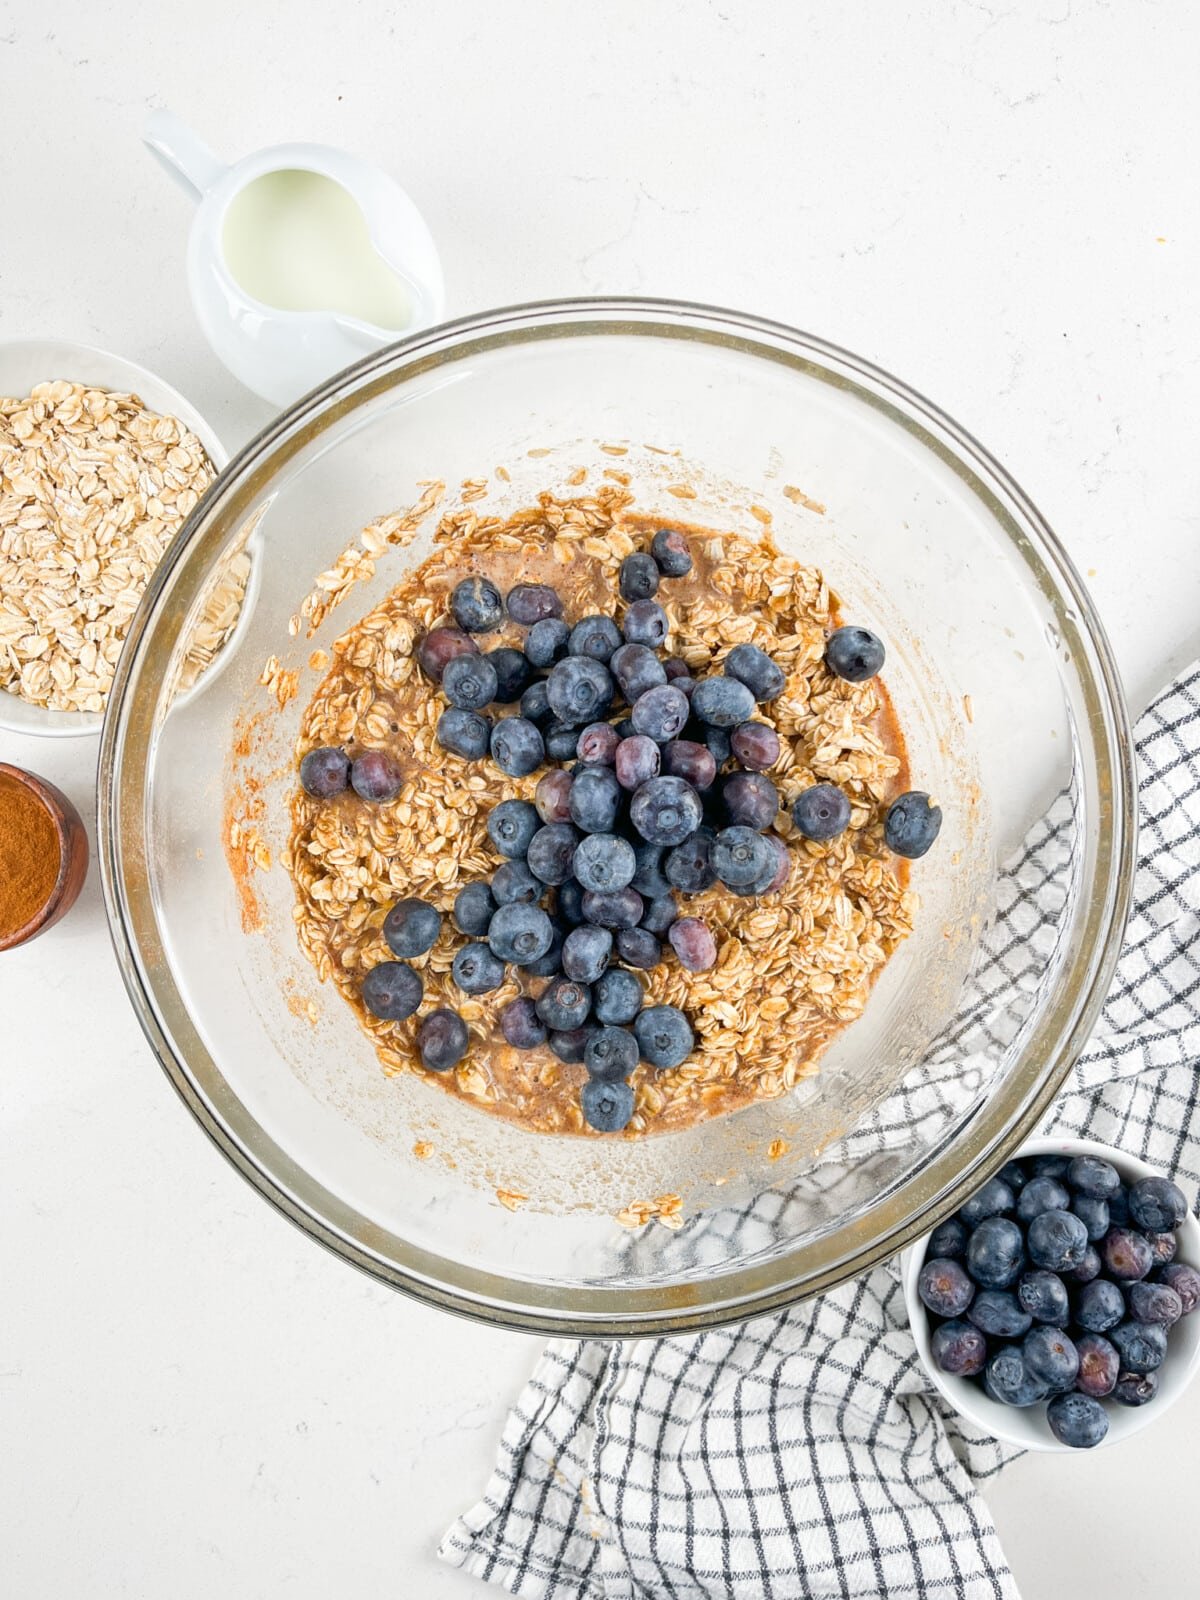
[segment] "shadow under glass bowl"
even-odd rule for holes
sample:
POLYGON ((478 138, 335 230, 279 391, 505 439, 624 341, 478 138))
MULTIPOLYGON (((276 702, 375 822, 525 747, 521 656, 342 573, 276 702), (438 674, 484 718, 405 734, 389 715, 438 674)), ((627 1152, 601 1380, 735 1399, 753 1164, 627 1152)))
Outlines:
POLYGON ((284 411, 224 472, 165 559, 133 623, 111 696, 100 761, 100 863, 118 959, 144 1030, 184 1101, 230 1161, 285 1214, 349 1261, 421 1299, 492 1322, 540 1331, 629 1336, 695 1329, 767 1312, 842 1281, 893 1253, 949 1212, 1029 1134, 1089 1033, 1116 961, 1130 891, 1135 837, 1130 733, 1109 648, 1081 582, 1035 508, 995 462, 955 424, 888 374, 815 338, 740 314, 664 301, 573 301, 495 311, 428 331, 366 359, 284 411), (290 879, 279 866, 235 882, 222 852, 231 815, 250 820, 277 864, 286 847, 296 731, 331 643, 428 552, 436 511, 310 634, 288 628, 312 582, 373 518, 416 502, 430 478, 449 485, 441 510, 486 479, 474 510, 491 516, 532 504, 539 492, 585 493, 619 472, 643 512, 756 536, 766 519, 783 551, 823 568, 847 615, 888 640, 886 677, 907 741, 913 785, 932 792, 946 813, 940 841, 912 874, 923 903, 914 933, 886 967, 863 1014, 789 1093, 693 1129, 635 1142, 544 1137, 503 1122, 411 1075, 387 1078, 349 1008, 316 978, 295 940, 290 879), (182 699, 171 689, 199 604, 225 556, 254 535, 260 586, 221 673, 182 699), (684 1225, 623 1229, 613 1218, 625 1205, 678 1193, 684 1225), (298 675, 299 693, 280 710, 259 682, 268 657, 298 675), (498 1188, 529 1197, 509 1211, 498 1188))

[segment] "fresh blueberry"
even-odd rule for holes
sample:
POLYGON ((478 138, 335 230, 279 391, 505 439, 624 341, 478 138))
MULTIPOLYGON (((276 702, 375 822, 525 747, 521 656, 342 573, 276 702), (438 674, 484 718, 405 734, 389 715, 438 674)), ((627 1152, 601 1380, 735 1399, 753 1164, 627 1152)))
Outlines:
POLYGON ((609 668, 627 702, 631 705, 644 693, 667 682, 665 670, 657 655, 643 644, 626 643, 614 652, 609 663, 609 668))
POLYGON ((687 539, 679 530, 664 528, 655 533, 651 546, 651 555, 664 576, 670 578, 682 577, 692 570, 693 561, 687 539))
POLYGON ((662 961, 662 949, 659 939, 647 928, 640 926, 636 928, 618 930, 616 937, 617 953, 622 962, 629 967, 641 970, 650 970, 662 961))
POLYGON ((1089 1283, 1099 1275, 1103 1265, 1098 1251, 1095 1245, 1090 1244, 1082 1260, 1068 1275, 1072 1281, 1082 1284, 1089 1283))
POLYGON ((967 1313, 968 1319, 983 1332, 991 1337, 1016 1338, 1027 1332, 1033 1323, 1030 1313, 1019 1304, 1015 1295, 1008 1290, 982 1289, 975 1297, 967 1313))
POLYGON ((678 909, 673 895, 669 893, 647 900, 639 926, 657 937, 662 937, 676 922, 678 915, 678 909))
POLYGON ((634 973, 622 968, 609 968, 598 980, 593 991, 594 1014, 598 1022, 608 1025, 619 1025, 632 1022, 642 1008, 644 995, 641 983, 634 973))
POLYGON ((503 617, 503 600, 499 590, 487 577, 474 577, 462 580, 451 593, 450 610, 458 626, 468 633, 480 633, 493 630, 500 625, 503 617))
POLYGON ((667 681, 675 681, 690 677, 690 669, 687 663, 681 656, 670 656, 663 662, 663 666, 667 681))
POLYGON ((630 602, 653 598, 659 586, 660 570, 652 555, 636 552, 625 557, 619 569, 618 584, 621 597, 630 602))
POLYGON ((1061 1444, 1076 1448, 1093 1448, 1102 1442, 1108 1431, 1108 1417, 1103 1407, 1088 1393, 1065 1393, 1054 1396, 1047 1408, 1047 1421, 1054 1436, 1061 1444))
POLYGON ((1108 1201, 1111 1225, 1115 1227, 1128 1227, 1131 1223, 1131 1216, 1128 1203, 1129 1191, 1127 1186, 1123 1182, 1114 1194, 1108 1197, 1108 1201))
POLYGON ((948 1258, 931 1258, 923 1263, 918 1276, 917 1288, 920 1299, 927 1309, 937 1316, 949 1318, 959 1316, 966 1312, 975 1294, 975 1286, 959 1262, 948 1258))
POLYGON ((530 721, 544 731, 555 719, 548 698, 548 689, 545 681, 539 679, 530 684, 521 697, 519 703, 519 711, 521 716, 530 721))
POLYGON ((468 994, 473 996, 488 993, 500 987, 505 981, 506 965, 494 955, 487 943, 475 942, 461 947, 456 953, 452 963, 452 975, 458 987, 468 994))
POLYGON ((388 911, 383 923, 383 935, 392 954, 402 959, 410 959, 426 953, 435 942, 441 929, 441 916, 435 907, 417 898, 407 898, 399 901, 388 911))
POLYGON ((1031 1222, 1037 1215, 1050 1210, 1068 1210, 1070 1205, 1070 1194, 1058 1179, 1047 1176, 1037 1176, 1028 1181, 1017 1198, 1017 1215, 1023 1222, 1031 1222))
POLYGON ((930 1256, 957 1259, 965 1256, 969 1232, 963 1222, 957 1217, 950 1217, 937 1226, 929 1236, 927 1251, 930 1256))
POLYGON ((1075 1344, 1062 1329, 1048 1325, 1039 1325, 1026 1335, 1021 1347, 1026 1367, 1032 1376, 1046 1385, 1048 1389, 1058 1391, 1069 1389, 1074 1383, 1079 1369, 1079 1357, 1075 1344))
POLYGON ((643 1057, 651 1065, 659 1069, 672 1069, 682 1064, 690 1054, 694 1046, 694 1032, 684 1013, 672 1005, 659 1005, 641 1010, 634 1022, 634 1031, 643 1057))
POLYGON ((765 702, 777 698, 783 691, 786 681, 785 673, 763 650, 752 644, 743 644, 734 647, 724 661, 723 670, 725 674, 738 680, 747 686, 757 702, 765 702))
POLYGON ((617 930, 632 928, 640 924, 645 908, 643 897, 630 886, 615 892, 587 891, 583 893, 582 905, 585 919, 592 924, 617 930))
POLYGON ((516 777, 527 776, 543 763, 545 752, 542 734, 534 723, 516 715, 499 719, 491 730, 490 749, 492 758, 504 773, 516 777))
POLYGON ((1158 1389, 1158 1372, 1141 1373, 1121 1372, 1111 1398, 1121 1404, 1131 1407, 1138 1407, 1147 1403, 1156 1396, 1158 1389))
POLYGON ((815 842, 827 842, 841 835, 849 824, 851 815, 850 800, 843 790, 833 784, 823 783, 809 787, 800 793, 793 804, 792 818, 797 830, 802 836, 815 842))
POLYGON ((1074 1320, 1078 1326, 1092 1333, 1105 1333, 1116 1326, 1126 1317, 1125 1299, 1120 1287, 1110 1280, 1099 1278, 1086 1284, 1079 1292, 1076 1302, 1074 1320))
POLYGON ((602 1133, 615 1133, 621 1131, 628 1123, 633 1113, 635 1093, 625 1081, 607 1082, 591 1076, 583 1086, 580 1099, 585 1121, 595 1130, 602 1133))
POLYGON ((615 725, 617 733, 621 739, 626 739, 634 736, 636 730, 634 729, 631 718, 626 717, 617 721, 615 725))
POLYGON ((1103 1336, 1093 1333, 1085 1333, 1075 1341, 1080 1363, 1075 1385, 1079 1391, 1094 1398, 1102 1398, 1112 1392, 1118 1380, 1120 1363, 1116 1348, 1103 1336))
POLYGON ((1167 1348, 1167 1330, 1160 1324, 1150 1324, 1127 1320, 1111 1330, 1110 1338, 1120 1354, 1122 1371, 1144 1373, 1157 1370, 1165 1357, 1167 1348))
POLYGON ((571 774, 556 768, 546 773, 539 779, 534 792, 534 804, 542 823, 561 823, 570 821, 569 798, 573 780, 571 774))
POLYGON ((458 706, 458 710, 479 710, 493 702, 500 685, 496 671, 486 656, 458 656, 447 663, 442 676, 442 691, 452 706, 458 706))
POLYGON ((420 1004, 424 989, 423 978, 411 967, 399 961, 390 961, 378 965, 368 971, 363 980, 362 997, 364 1005, 377 1018, 388 1021, 402 1021, 414 1014, 420 1004))
POLYGON ((527 997, 521 997, 510 1002, 501 1009, 498 1019, 502 1034, 509 1045, 521 1050, 533 1049, 547 1041, 548 1032, 537 1015, 534 1001, 527 997))
POLYGON ((1139 1179, 1129 1189, 1129 1209, 1134 1225, 1146 1232, 1163 1232, 1179 1227, 1187 1215, 1187 1201, 1182 1191, 1170 1180, 1164 1177, 1153 1176, 1139 1179))
POLYGON ((572 628, 568 648, 569 655, 587 657, 606 664, 623 642, 621 631, 610 616, 599 614, 593 614, 583 618, 572 628))
POLYGON ((659 746, 650 736, 636 733, 630 737, 621 740, 616 749, 614 766, 619 783, 626 790, 632 792, 659 774, 661 763, 661 754, 659 746))
POLYGON ((570 929, 555 915, 551 915, 552 937, 550 946, 542 956, 532 961, 524 963, 523 970, 533 977, 557 977, 561 972, 561 957, 566 934, 570 929))
POLYGON ((599 980, 607 968, 611 959, 614 941, 611 931, 592 925, 574 927, 567 935, 563 945, 562 958, 563 972, 568 979, 576 983, 591 985, 599 980))
POLYGON ((942 822, 941 808, 931 804, 928 795, 920 791, 909 791, 892 802, 885 816, 884 834, 886 846, 895 854, 910 859, 917 859, 925 855, 938 836, 942 822))
POLYGON ((417 1029, 416 1041, 423 1065, 429 1070, 440 1072, 449 1071, 466 1055, 469 1041, 468 1029, 461 1016, 450 1008, 437 1008, 424 1018, 417 1029))
POLYGON ((586 1025, 574 1029, 551 1031, 548 1040, 550 1049, 558 1059, 567 1064, 577 1064, 583 1062, 587 1043, 593 1030, 591 1026, 586 1025))
POLYGON ((761 771, 774 766, 779 759, 781 748, 780 739, 775 729, 764 723, 752 721, 741 724, 733 730, 730 738, 732 755, 748 770, 761 771))
POLYGON ((349 759, 341 748, 326 746, 309 751, 302 759, 299 770, 300 782, 306 793, 315 798, 324 799, 330 798, 345 790, 349 783, 350 765, 349 759))
POLYGON ((722 676, 712 676, 698 683, 691 697, 691 708, 696 717, 703 723, 729 731, 752 718, 755 704, 753 695, 747 686, 736 679, 722 676))
POLYGON ((488 817, 486 826, 489 838, 501 856, 512 859, 524 858, 531 840, 541 825, 537 810, 530 802, 511 798, 494 807, 488 817))
POLYGON ((1021 1231, 1012 1220, 1002 1217, 985 1218, 972 1232, 967 1247, 967 1267, 972 1277, 982 1287, 1007 1288, 1016 1280, 1024 1267, 1024 1243, 1021 1231))
POLYGON ((878 674, 884 664, 885 654, 884 646, 877 636, 864 628, 853 626, 843 626, 834 631, 827 640, 824 660, 829 671, 838 677, 854 683, 864 682, 878 674))
POLYGON ((601 719, 611 706, 615 694, 612 676, 604 664, 588 656, 569 656, 552 667, 547 680, 548 697, 555 716, 565 725, 578 727, 601 719))
POLYGON ((1019 1407, 1028 1407, 1044 1399, 1048 1392, 1047 1386, 1027 1370, 1021 1347, 1016 1345, 1003 1345, 988 1359, 984 1372, 984 1386, 989 1396, 999 1403, 1019 1407))
POLYGON ((494 873, 491 884, 492 895, 500 907, 513 904, 537 904, 544 893, 545 886, 524 860, 507 861, 494 873))
POLYGON ((525 653, 528 660, 534 667, 542 669, 549 668, 566 656, 571 629, 558 617, 548 617, 536 622, 530 629, 525 640, 525 653))
POLYGON ((437 742, 444 749, 467 760, 480 760, 488 753, 491 730, 491 725, 488 719, 474 712, 451 708, 442 714, 437 724, 436 733, 437 742))
POLYGON ((728 887, 735 889, 753 887, 766 874, 769 880, 775 869, 776 864, 763 836, 749 827, 735 826, 723 830, 715 835, 710 852, 711 865, 718 879, 728 887))
POLYGON ((583 907, 583 891, 574 879, 569 879, 558 886, 556 898, 556 913, 567 927, 579 926, 584 920, 583 907))
POLYGON ((1023 1167, 1017 1160, 1008 1161, 997 1175, 1006 1182, 1015 1194, 1019 1194, 1027 1181, 1027 1175, 1023 1167))
POLYGON ((767 871, 748 888, 735 891, 741 896, 780 892, 789 881, 793 862, 792 853, 779 836, 769 832, 764 837, 773 861, 773 868, 768 878, 767 871))
POLYGON ((536 1001, 537 1015, 551 1031, 560 1032, 582 1027, 588 1019, 591 1009, 591 993, 588 985, 566 977, 560 977, 551 981, 536 1001))
POLYGON ((1095 1242, 1103 1238, 1109 1230, 1110 1222, 1107 1202, 1084 1193, 1077 1192, 1071 1199, 1071 1210, 1084 1223, 1089 1241, 1095 1242))
POLYGON ((589 724, 579 734, 576 746, 576 752, 580 761, 592 765, 613 766, 621 740, 615 728, 610 724, 602 721, 589 724))
POLYGON ((639 1055, 638 1045, 634 1034, 623 1027, 605 1026, 595 1030, 589 1039, 585 1051, 584 1059, 589 1075, 602 1082, 620 1081, 628 1077, 637 1066, 639 1055))
POLYGON ((987 1358, 987 1344, 983 1334, 968 1322, 955 1319, 943 1323, 933 1330, 930 1339, 931 1356, 936 1366, 948 1374, 966 1377, 975 1375, 983 1371, 987 1358))
POLYGON ((371 803, 385 803, 394 799, 403 785, 403 775, 397 765, 385 753, 377 751, 367 751, 352 762, 350 770, 350 785, 361 800, 371 803))
POLYGON ((717 947, 711 931, 706 923, 699 919, 690 917, 677 920, 671 926, 668 933, 668 939, 681 965, 687 970, 693 972, 707 971, 716 965, 717 947))
POLYGON ((700 726, 704 742, 719 770, 731 758, 732 748, 729 730, 718 727, 701 725, 700 726))
POLYGON ((688 721, 689 707, 687 697, 674 685, 664 684, 648 690, 637 699, 632 708, 631 717, 635 731, 660 744, 673 740, 680 734, 688 721))
POLYGON ((998 1177, 992 1177, 963 1204, 959 1214, 962 1220, 969 1228, 973 1228, 986 1217, 1013 1212, 1016 1198, 1007 1184, 998 1177))
POLYGON ((1067 1168, 1066 1179, 1070 1186, 1078 1192, 1100 1200, 1107 1200, 1119 1189, 1121 1180, 1115 1167, 1106 1160, 1089 1155, 1083 1155, 1072 1158, 1067 1168))
POLYGON ((1067 1155, 1047 1153, 1033 1157, 1031 1165, 1031 1172, 1033 1177, 1054 1177, 1065 1183, 1071 1160, 1067 1155))
POLYGON ((1017 1285, 1017 1298, 1020 1305, 1036 1322, 1066 1328, 1070 1319, 1070 1305, 1067 1287, 1058 1275, 1045 1269, 1036 1269, 1022 1274, 1017 1285))
POLYGON ((522 902, 499 906, 494 914, 488 929, 488 942, 494 953, 502 960, 523 965, 546 954, 553 942, 554 930, 550 917, 538 906, 522 902))
POLYGON ((716 780, 717 764, 711 753, 705 745, 691 739, 676 739, 667 743, 662 752, 663 769, 667 775, 679 777, 702 793, 710 789, 716 780))
POLYGON ((670 894, 671 886, 663 871, 665 852, 664 847, 640 840, 635 846, 636 871, 631 885, 644 897, 653 900, 670 894))
POLYGON ((580 770, 575 774, 569 798, 569 808, 572 820, 582 832, 590 834, 612 832, 620 809, 622 792, 615 770, 607 767, 588 767, 580 770))
POLYGON ((486 653, 483 659, 491 665, 497 676, 497 688, 494 698, 497 703, 506 704, 518 701, 533 681, 533 669, 524 652, 510 647, 498 647, 486 653))
POLYGON ((461 932, 473 938, 486 937, 493 914, 497 908, 489 885, 481 880, 465 884, 454 900, 453 917, 456 925, 461 932))
POLYGON ((510 618, 519 625, 528 627, 548 618, 561 618, 563 609, 562 602, 554 590, 547 585, 526 583, 515 586, 507 595, 506 605, 510 618))
POLYGON ((418 663, 427 676, 437 683, 441 683, 445 669, 450 661, 464 655, 474 655, 478 653, 478 647, 474 640, 459 628, 446 626, 433 629, 422 638, 417 647, 416 652, 418 663))
POLYGON ((715 834, 711 828, 702 826, 681 843, 670 850, 665 861, 665 875, 671 886, 686 894, 698 894, 716 882, 717 874, 711 860, 715 834))
POLYGON ((1122 1282, 1129 1282, 1145 1278, 1153 1265, 1153 1254, 1148 1239, 1138 1231, 1121 1227, 1112 1227, 1099 1246, 1100 1254, 1110 1277, 1122 1282))
POLYGON ((1177 1239, 1174 1231, 1153 1233, 1146 1234, 1151 1246, 1152 1255, 1155 1266, 1164 1266, 1174 1259, 1177 1249, 1177 1239))
POLYGON ((571 877, 574 858, 579 841, 579 834, 571 824, 566 822, 546 823, 539 828, 529 843, 526 858, 529 868, 542 884, 562 885, 571 877))
POLYGON ((630 817, 634 827, 644 840, 656 844, 673 847, 683 842, 702 822, 703 806, 695 790, 680 778, 661 776, 644 784, 633 795, 630 810, 630 817))
POLYGON ((755 773, 734 773, 724 780, 721 790, 721 799, 725 814, 731 824, 750 827, 762 832, 771 826, 778 814, 780 803, 778 791, 770 779, 764 775, 755 773))
POLYGON ((660 649, 665 643, 669 633, 669 621, 663 608, 653 599, 635 601, 627 607, 622 624, 624 636, 628 642, 643 645, 654 650, 660 649))
POLYGON ((1128 1299, 1131 1316, 1136 1321, 1148 1324, 1160 1324, 1166 1327, 1173 1325, 1184 1313, 1180 1296, 1168 1284, 1136 1281, 1129 1286, 1128 1299))
POLYGON ((1027 1241, 1030 1258, 1038 1266, 1057 1272, 1068 1270, 1078 1265, 1083 1258, 1089 1242, 1087 1230, 1082 1220, 1071 1212, 1054 1210, 1040 1213, 1028 1226, 1027 1241))
POLYGON ((1161 1269, 1161 1281, 1173 1289, 1180 1298, 1184 1315, 1190 1315, 1200 1304, 1200 1271, 1190 1265, 1176 1261, 1170 1263, 1161 1269))

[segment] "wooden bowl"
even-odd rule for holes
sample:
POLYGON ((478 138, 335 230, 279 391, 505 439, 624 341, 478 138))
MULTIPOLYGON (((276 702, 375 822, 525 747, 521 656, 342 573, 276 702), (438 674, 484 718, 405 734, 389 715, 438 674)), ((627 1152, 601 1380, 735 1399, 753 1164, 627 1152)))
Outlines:
POLYGON ((11 949, 29 942, 58 922, 74 904, 86 879, 89 857, 88 839, 80 815, 70 800, 51 783, 23 769, 0 762, 0 774, 24 785, 42 804, 52 820, 60 849, 59 871, 54 885, 44 904, 25 925, 5 933, 0 931, 0 951, 11 949))

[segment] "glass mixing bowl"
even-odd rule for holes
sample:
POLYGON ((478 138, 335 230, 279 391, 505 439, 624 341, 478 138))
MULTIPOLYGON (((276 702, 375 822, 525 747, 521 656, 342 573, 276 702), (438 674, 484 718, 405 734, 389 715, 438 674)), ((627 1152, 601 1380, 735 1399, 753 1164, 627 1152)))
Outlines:
POLYGON ((1034 507, 994 461, 953 422, 884 372, 814 338, 742 315, 673 303, 589 300, 497 311, 431 330, 368 358, 285 411, 225 470, 166 556, 130 630, 104 726, 100 771, 100 857, 111 924, 125 980, 149 1040, 190 1110, 228 1158, 283 1213, 348 1260, 425 1301, 516 1328, 627 1336, 698 1328, 779 1308, 855 1274, 927 1231, 1030 1133, 1087 1035, 1107 987, 1123 926, 1135 847, 1131 742, 1111 653, 1078 576, 1034 507), (484 514, 529 505, 543 489, 570 493, 581 472, 626 474, 642 511, 756 535, 767 520, 782 549, 823 568, 849 615, 888 640, 887 681, 907 736, 914 783, 934 794, 946 814, 940 842, 912 873, 924 903, 914 934, 885 969, 866 1009, 795 1092, 687 1131, 633 1142, 540 1136, 495 1119, 414 1076, 385 1077, 370 1042, 331 985, 323 989, 295 941, 285 851, 297 727, 330 643, 424 556, 437 512, 424 516, 411 545, 386 548, 314 633, 295 621, 301 599, 372 518, 415 503, 431 478, 484 514), (197 613, 226 556, 252 539, 258 583, 229 660, 184 700, 172 688, 197 613), (231 872, 225 853, 231 818, 248 830, 269 870, 231 872), (680 1197, 677 1215, 630 1229, 615 1213, 666 1194, 680 1197), (270 657, 299 684, 282 708, 262 675, 270 657))

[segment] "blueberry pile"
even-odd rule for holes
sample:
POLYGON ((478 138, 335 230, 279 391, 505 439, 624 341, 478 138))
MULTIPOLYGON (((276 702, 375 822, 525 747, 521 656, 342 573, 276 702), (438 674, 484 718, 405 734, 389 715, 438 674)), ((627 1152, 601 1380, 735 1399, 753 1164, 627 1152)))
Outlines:
POLYGON ((918 1281, 919 1296, 935 1321, 930 1344, 933 1360, 944 1373, 979 1378, 992 1400, 1021 1408, 1047 1401, 1047 1424, 1059 1443, 1084 1449, 1100 1444, 1109 1429, 1103 1398, 1136 1407, 1154 1399, 1171 1325, 1200 1306, 1200 1270, 1176 1261, 1176 1231, 1188 1212, 1183 1192, 1165 1177, 1148 1177, 1126 1186, 1111 1163, 1094 1156, 1043 1156, 1009 1164, 931 1234, 918 1281))
MULTIPOLYGON (((677 529, 661 529, 647 551, 627 555, 619 570, 620 613, 564 621, 562 599, 548 584, 519 583, 504 596, 486 575, 460 581, 450 595, 451 620, 430 630, 417 645, 418 664, 448 702, 437 723, 438 745, 468 762, 488 757, 511 778, 541 773, 531 799, 502 800, 487 817, 487 835, 503 862, 489 882, 470 883, 457 894, 452 918, 469 941, 455 955, 451 975, 464 994, 483 995, 501 987, 510 964, 548 982, 537 997, 513 1000, 499 1015, 504 1038, 518 1050, 547 1045, 560 1060, 588 1068, 581 1099, 585 1120, 599 1132, 618 1132, 628 1124, 635 1100, 627 1079, 640 1059, 661 1070, 680 1066, 694 1048, 694 1032, 684 1012, 670 1005, 647 1006, 638 972, 655 968, 670 951, 687 971, 703 972, 717 963, 717 942, 703 919, 680 914, 677 895, 697 894, 718 882, 739 896, 753 897, 783 888, 791 870, 790 852, 773 828, 782 800, 767 772, 781 756, 779 735, 754 709, 782 694, 786 674, 763 650, 748 642, 729 650, 720 672, 695 680, 683 659, 665 654, 670 623, 656 596, 661 584, 692 570, 689 542, 677 529), (524 649, 502 646, 481 652, 477 639, 507 622, 525 629, 524 649)), ((404 962, 430 949, 440 930, 440 913, 418 900, 403 900, 390 910, 382 931, 395 960, 378 965, 363 980, 362 1001, 381 1020, 403 1020, 415 1014, 424 993, 421 976, 404 962)), ((401 788, 400 772, 383 752, 366 751, 351 763, 340 749, 325 747, 303 757, 300 776, 307 793, 329 799, 349 784, 362 799, 389 801, 401 788)), ((885 842, 899 856, 920 857, 937 838, 942 812, 915 790, 896 799, 884 817, 885 842)), ((791 810, 802 837, 828 843, 848 828, 852 802, 839 787, 823 782, 800 792, 791 810)), ((864 628, 840 627, 827 640, 825 660, 830 672, 856 684, 874 676, 884 663, 884 645, 864 628)), ((454 1012, 443 1008, 421 1022, 416 1042, 426 1068, 447 1071, 466 1053, 467 1031, 454 1012)))

